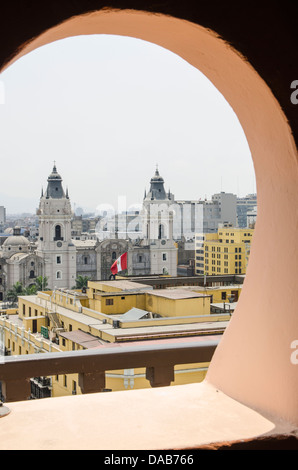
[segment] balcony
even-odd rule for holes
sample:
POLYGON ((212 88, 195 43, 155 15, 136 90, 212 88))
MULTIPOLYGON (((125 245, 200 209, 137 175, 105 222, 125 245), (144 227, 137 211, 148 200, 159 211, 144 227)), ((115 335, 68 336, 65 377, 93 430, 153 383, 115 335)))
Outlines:
POLYGON ((137 450, 156 449, 193 449, 271 448, 293 448, 298 442, 297 429, 289 424, 257 412, 224 394, 206 380, 200 383, 176 386, 169 386, 173 379, 174 365, 178 364, 210 361, 218 344, 218 340, 207 340, 203 341, 170 343, 157 346, 131 345, 108 345, 97 350, 87 350, 74 352, 33 354, 29 356, 2 357, 0 365, 0 376, 5 401, 0 409, 0 449, 69 449, 137 450), (30 400, 30 377, 36 377, 68 373, 79 372, 79 382, 84 395, 30 400), (105 371, 125 368, 146 367, 146 376, 153 389, 134 390, 108 393, 99 393, 105 390, 105 371))
POLYGON ((30 378, 35 377, 41 377, 75 373, 79 373, 79 384, 83 393, 93 393, 105 391, 105 372, 115 370, 131 368, 146 368, 146 376, 152 387, 169 386, 174 379, 174 365, 202 362, 209 362, 220 340, 206 337, 206 339, 188 342, 167 341, 159 345, 144 345, 139 342, 132 345, 128 343, 118 345, 114 343, 103 346, 98 349, 90 349, 73 352, 63 352, 39 353, 27 355, 2 357, 0 364, 0 380, 2 384, 2 392, 5 402, 28 400, 30 396, 30 378))

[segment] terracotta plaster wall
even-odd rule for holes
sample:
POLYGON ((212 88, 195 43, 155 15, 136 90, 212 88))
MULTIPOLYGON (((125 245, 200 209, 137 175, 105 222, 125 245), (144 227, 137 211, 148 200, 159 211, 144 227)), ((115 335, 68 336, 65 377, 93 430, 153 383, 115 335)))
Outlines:
POLYGON ((296 287, 298 267, 297 229, 298 225, 297 150, 288 124, 279 104, 268 87, 248 62, 214 33, 188 21, 176 19, 169 16, 124 10, 96 12, 73 18, 45 32, 26 46, 14 59, 55 40, 82 34, 114 34, 134 37, 155 43, 174 52, 202 71, 213 83, 224 96, 236 113, 245 133, 252 154, 256 175, 258 198, 258 218, 252 246, 246 280, 237 308, 211 363, 206 380, 233 398, 255 409, 287 420, 298 425, 297 393, 298 387, 298 366, 291 362, 291 343, 298 338, 298 320, 296 304, 296 287))

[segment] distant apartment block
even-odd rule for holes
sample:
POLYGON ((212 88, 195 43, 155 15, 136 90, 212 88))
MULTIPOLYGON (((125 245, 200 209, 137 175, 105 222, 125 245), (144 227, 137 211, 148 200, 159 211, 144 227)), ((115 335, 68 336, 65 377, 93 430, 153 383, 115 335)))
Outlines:
POLYGON ((0 227, 4 225, 6 221, 6 208, 4 206, 0 206, 0 227))
POLYGON ((219 228, 217 234, 196 234, 196 249, 195 270, 197 276, 203 274, 210 275, 245 274, 248 263, 252 238, 254 230, 249 228, 244 229, 231 226, 219 228))
POLYGON ((241 228, 243 228, 248 227, 247 214, 248 212, 253 211, 254 211, 257 205, 257 195, 255 194, 248 194, 248 195, 242 198, 237 198, 237 226, 241 228))

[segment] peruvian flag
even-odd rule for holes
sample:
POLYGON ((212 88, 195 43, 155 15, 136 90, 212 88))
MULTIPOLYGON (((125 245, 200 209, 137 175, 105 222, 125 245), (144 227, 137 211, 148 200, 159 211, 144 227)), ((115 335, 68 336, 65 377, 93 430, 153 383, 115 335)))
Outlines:
POLYGON ((111 267, 111 271, 114 275, 123 270, 127 269, 127 252, 123 254, 113 263, 113 264, 111 267))

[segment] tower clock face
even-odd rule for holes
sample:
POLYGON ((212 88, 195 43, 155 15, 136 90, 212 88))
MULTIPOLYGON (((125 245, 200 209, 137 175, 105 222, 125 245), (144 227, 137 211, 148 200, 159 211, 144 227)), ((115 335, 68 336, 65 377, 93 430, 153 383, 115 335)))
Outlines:
POLYGON ((57 242, 57 247, 61 247, 62 246, 62 242, 60 241, 57 242))

